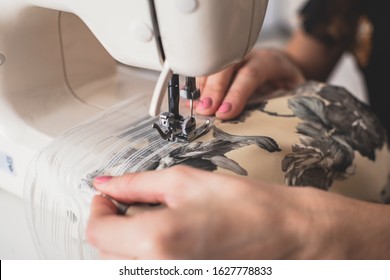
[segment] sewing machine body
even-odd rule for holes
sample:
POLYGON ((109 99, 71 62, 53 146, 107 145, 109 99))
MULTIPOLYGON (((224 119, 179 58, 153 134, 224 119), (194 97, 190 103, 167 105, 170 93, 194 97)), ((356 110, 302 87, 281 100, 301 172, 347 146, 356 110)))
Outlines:
POLYGON ((22 196, 24 175, 31 160, 38 151, 50 143, 52 139, 115 104, 134 95, 145 97, 145 114, 148 109, 160 72, 167 65, 172 72, 188 76, 208 75, 242 59, 256 42, 263 20, 268 0, 127 0, 101 1, 85 0, 81 1, 45 0, 1 0, 0 5, 0 171, 1 187, 17 195, 22 196))

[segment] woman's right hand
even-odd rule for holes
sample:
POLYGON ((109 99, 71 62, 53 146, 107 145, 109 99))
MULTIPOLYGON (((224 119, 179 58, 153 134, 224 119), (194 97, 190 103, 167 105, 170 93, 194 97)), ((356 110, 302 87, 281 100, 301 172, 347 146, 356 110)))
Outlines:
POLYGON ((283 51, 274 49, 253 49, 241 63, 230 67, 210 76, 198 78, 198 86, 201 92, 201 96, 196 109, 198 114, 205 115, 216 115, 217 118, 225 120, 234 118, 241 113, 247 101, 255 91, 265 85, 271 86, 276 89, 283 88, 289 89, 292 88, 305 80, 303 75, 299 68, 294 63, 283 51))

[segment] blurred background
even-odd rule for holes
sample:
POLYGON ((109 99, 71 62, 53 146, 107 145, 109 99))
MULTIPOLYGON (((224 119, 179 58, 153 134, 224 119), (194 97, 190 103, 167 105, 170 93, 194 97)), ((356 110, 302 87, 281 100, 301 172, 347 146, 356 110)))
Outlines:
MULTIPOLYGON (((298 11, 307 0, 269 0, 268 8, 263 28, 260 34, 258 44, 261 46, 272 46, 281 47, 295 29, 299 26, 298 11)), ((366 102, 366 89, 360 73, 356 66, 352 56, 349 54, 345 54, 337 65, 329 79, 328 82, 335 85, 343 86, 361 100, 366 102)))

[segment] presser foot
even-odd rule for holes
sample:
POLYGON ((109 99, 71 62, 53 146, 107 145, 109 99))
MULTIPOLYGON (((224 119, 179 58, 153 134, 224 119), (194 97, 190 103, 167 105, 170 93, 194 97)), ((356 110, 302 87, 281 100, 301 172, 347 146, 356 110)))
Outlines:
POLYGON ((210 127, 210 120, 207 119, 204 124, 197 128, 196 127, 196 122, 194 117, 177 118, 172 114, 167 112, 160 115, 159 123, 154 123, 153 128, 157 129, 158 132, 163 139, 173 142, 177 141, 180 142, 190 142, 203 135, 209 131, 210 127))

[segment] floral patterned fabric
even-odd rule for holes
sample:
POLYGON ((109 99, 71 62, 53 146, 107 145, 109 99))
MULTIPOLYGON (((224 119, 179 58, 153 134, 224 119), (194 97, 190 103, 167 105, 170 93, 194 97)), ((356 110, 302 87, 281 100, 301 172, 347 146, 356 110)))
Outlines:
POLYGON ((224 172, 253 177, 263 180, 290 186, 311 186, 321 189, 344 193, 357 198, 385 203, 390 203, 388 175, 390 175, 390 155, 388 149, 386 132, 377 117, 366 104, 361 102, 343 88, 315 82, 309 82, 288 93, 283 93, 283 97, 249 105, 237 119, 230 121, 222 121, 215 120, 210 133, 206 136, 206 140, 212 134, 212 138, 206 141, 201 138, 197 141, 173 150, 167 156, 157 159, 158 163, 148 169, 166 168, 178 164, 184 164, 206 170, 224 172))

